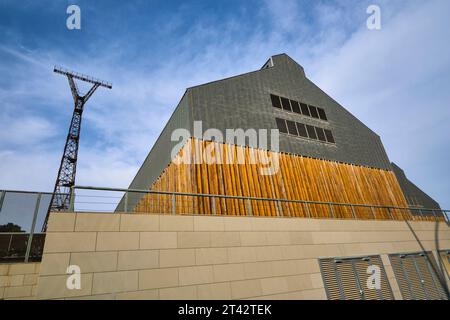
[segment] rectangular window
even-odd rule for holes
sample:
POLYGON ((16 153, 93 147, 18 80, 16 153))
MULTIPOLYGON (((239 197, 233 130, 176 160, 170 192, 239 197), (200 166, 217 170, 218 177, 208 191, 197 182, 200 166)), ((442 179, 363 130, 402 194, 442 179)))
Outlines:
POLYGON ((289 101, 290 100, 282 97, 281 98, 282 106, 283 110, 290 111, 292 111, 291 108, 289 101))
POLYGON ((284 119, 276 118, 276 120, 277 126, 279 131, 283 133, 288 133, 288 132, 285 120, 284 119))
POLYGON ((317 136, 313 126, 307 125, 306 126, 309 138, 313 139, 317 139, 317 136))
POLYGON ((299 136, 308 138, 308 136, 305 125, 301 123, 296 123, 297 129, 299 136))
POLYGON ((280 98, 278 96, 271 94, 270 97, 271 97, 272 105, 273 107, 281 109, 281 105, 280 98))
POLYGON ((289 134, 297 136, 298 135, 297 130, 295 123, 295 122, 288 120, 286 120, 288 130, 289 134))
POLYGON ((290 100, 292 108, 292 111, 296 113, 301 114, 300 107, 298 102, 293 100, 290 100))
POLYGON ((331 131, 327 129, 324 129, 325 134, 326 138, 329 143, 335 143, 335 141, 333 135, 331 131))
POLYGON ((306 116, 310 116, 310 113, 307 105, 303 103, 300 103, 301 110, 302 114, 306 116))
POLYGON ((321 108, 317 108, 319 116, 320 119, 323 120, 327 121, 327 116, 326 118, 325 110, 321 108))
POLYGON ((439 270, 431 252, 418 252, 420 253, 398 254, 390 254, 389 256, 393 270, 399 286, 403 299, 408 300, 445 300, 449 299, 440 281, 440 279, 435 270, 439 270))
POLYGON ((373 255, 364 257, 352 258, 331 258, 319 259, 320 268, 327 296, 329 300, 393 300, 394 298, 380 255, 373 255), (367 285, 370 281, 369 277, 372 276, 370 270, 373 266, 378 267, 380 278, 380 288, 372 288, 367 285))
POLYGON ((315 127, 315 128, 317 135, 317 136, 320 141, 324 141, 325 142, 327 141, 325 135, 324 130, 323 128, 315 127))
POLYGON ((316 107, 314 106, 309 105, 309 108, 311 116, 315 118, 319 118, 318 112, 316 107))

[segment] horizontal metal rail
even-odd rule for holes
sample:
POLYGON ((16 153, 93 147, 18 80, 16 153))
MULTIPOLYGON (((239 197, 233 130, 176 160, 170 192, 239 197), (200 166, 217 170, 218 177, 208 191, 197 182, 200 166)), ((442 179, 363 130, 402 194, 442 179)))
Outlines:
POLYGON ((424 208, 404 207, 384 205, 366 204, 343 203, 306 200, 279 198, 252 197, 214 194, 193 193, 179 192, 161 191, 137 189, 132 189, 86 186, 73 186, 72 189, 73 194, 77 190, 105 191, 116 192, 121 192, 125 193, 124 201, 126 205, 128 201, 128 193, 139 193, 163 195, 177 196, 198 197, 241 200, 254 201, 264 201, 280 203, 282 202, 289 203, 300 203, 308 206, 308 204, 319 205, 328 205, 331 209, 331 214, 333 215, 332 206, 340 206, 353 208, 358 207, 367 208, 371 209, 371 214, 375 217, 374 209, 387 209, 391 214, 391 210, 406 210, 419 212, 421 215, 424 212, 436 216, 436 213, 442 214, 447 221, 448 219, 447 215, 450 213, 450 210, 445 210, 437 208, 424 208))
POLYGON ((4 192, 7 193, 11 193, 28 194, 33 194, 52 195, 52 192, 45 192, 35 191, 17 190, 12 190, 0 189, 0 193, 4 192))

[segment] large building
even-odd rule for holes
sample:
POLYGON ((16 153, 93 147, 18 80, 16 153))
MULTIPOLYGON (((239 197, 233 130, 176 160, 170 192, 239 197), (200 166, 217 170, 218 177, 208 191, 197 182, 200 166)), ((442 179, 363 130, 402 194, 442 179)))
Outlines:
MULTIPOLYGON (((402 170, 396 164, 391 164, 379 136, 324 92, 305 76, 304 68, 284 53, 270 58, 260 70, 188 88, 145 161, 130 185, 130 189, 145 189, 267 198, 292 199, 341 203, 365 204, 385 206, 439 209, 439 204, 408 180, 402 170), (280 170, 271 176, 258 174, 261 164, 256 161, 249 165, 251 157, 259 159, 264 156, 278 156, 280 170), (251 130, 267 129, 269 133, 267 140, 271 142, 270 129, 279 129, 279 145, 261 146, 260 141, 251 138, 251 130), (220 160, 224 160, 228 153, 242 155, 246 160, 244 164, 226 164, 222 161, 206 164, 203 157, 206 150, 220 160), (228 130, 242 129, 247 134, 244 139, 229 137, 220 140, 207 133, 212 127, 225 135, 228 130), (172 133, 179 128, 186 129, 190 137, 181 148, 178 139, 173 142, 172 133), (190 164, 175 164, 171 155, 173 148, 190 159, 190 164), (201 121, 201 129, 194 128, 197 121, 201 121)), ((127 205, 136 212, 163 212, 171 209, 158 203, 166 203, 156 196, 131 197, 127 205)), ((178 198, 176 204, 178 213, 191 213, 196 210, 207 215, 213 212, 211 201, 198 199, 189 201, 178 198)), ((261 215, 306 216, 305 208, 298 206, 288 206, 274 210, 259 208, 252 210, 252 214, 261 215)), ((219 214, 246 215, 246 207, 233 202, 223 200, 213 209, 219 214)), ((352 214, 349 210, 338 208, 336 215, 346 217, 352 214)), ((389 218, 388 212, 381 210, 377 218, 389 218)), ((365 218, 367 211, 356 209, 358 216, 365 218)), ((398 213, 395 217, 401 219, 404 215, 398 213)), ((314 210, 313 215, 323 214, 314 210)))
POLYGON ((450 229, 438 204, 411 182, 400 168, 389 161, 379 136, 306 78, 303 68, 283 53, 270 58, 261 70, 194 87, 187 90, 115 212, 104 213, 84 212, 51 212, 49 220, 42 263, 0 266, 6 288, 0 287, 0 298, 77 299, 418 299, 448 299, 450 279, 450 229), (69 269, 78 266, 81 274, 79 291, 67 288, 69 269))

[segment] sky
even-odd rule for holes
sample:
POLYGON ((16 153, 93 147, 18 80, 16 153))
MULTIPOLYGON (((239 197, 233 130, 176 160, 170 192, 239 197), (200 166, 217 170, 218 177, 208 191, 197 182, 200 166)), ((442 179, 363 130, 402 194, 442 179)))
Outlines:
POLYGON ((88 102, 83 117, 76 184, 127 188, 186 89, 199 84, 259 69, 271 55, 286 53, 304 67, 307 77, 381 136, 390 160, 398 164, 412 181, 440 203, 443 208, 450 209, 450 172, 448 165, 450 157, 450 44, 448 40, 450 0, 311 1, 276 0, 162 1, 153 0, 119 1, 60 1, 0 0, 0 189, 15 189, 52 191, 73 107, 73 102, 67 81, 63 76, 53 73, 53 65, 59 65, 112 82, 112 91, 101 87, 88 102), (81 10, 81 30, 69 30, 66 26, 67 6, 77 4, 81 10), (369 30, 365 24, 369 16, 365 11, 373 3, 381 8, 381 30, 369 30))

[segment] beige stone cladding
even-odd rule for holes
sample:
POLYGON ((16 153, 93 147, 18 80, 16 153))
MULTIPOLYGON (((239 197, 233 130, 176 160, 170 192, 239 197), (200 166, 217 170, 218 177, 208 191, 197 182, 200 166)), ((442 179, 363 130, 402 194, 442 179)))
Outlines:
POLYGON ((36 294, 37 284, 40 266, 40 262, 34 262, 32 263, 4 263, 0 264, 0 299, 10 300, 11 299, 33 299, 36 294))
POLYGON ((387 255, 393 253, 422 251, 422 247, 435 252, 436 229, 441 250, 450 248, 450 230, 445 223, 391 221, 252 217, 225 216, 160 215, 81 213, 51 213, 37 289, 37 299, 327 299, 317 259, 328 257, 347 257, 377 254, 381 255, 396 300, 402 298, 387 255), (67 269, 70 265, 79 266, 81 271, 81 288, 70 290, 66 287, 67 269))

